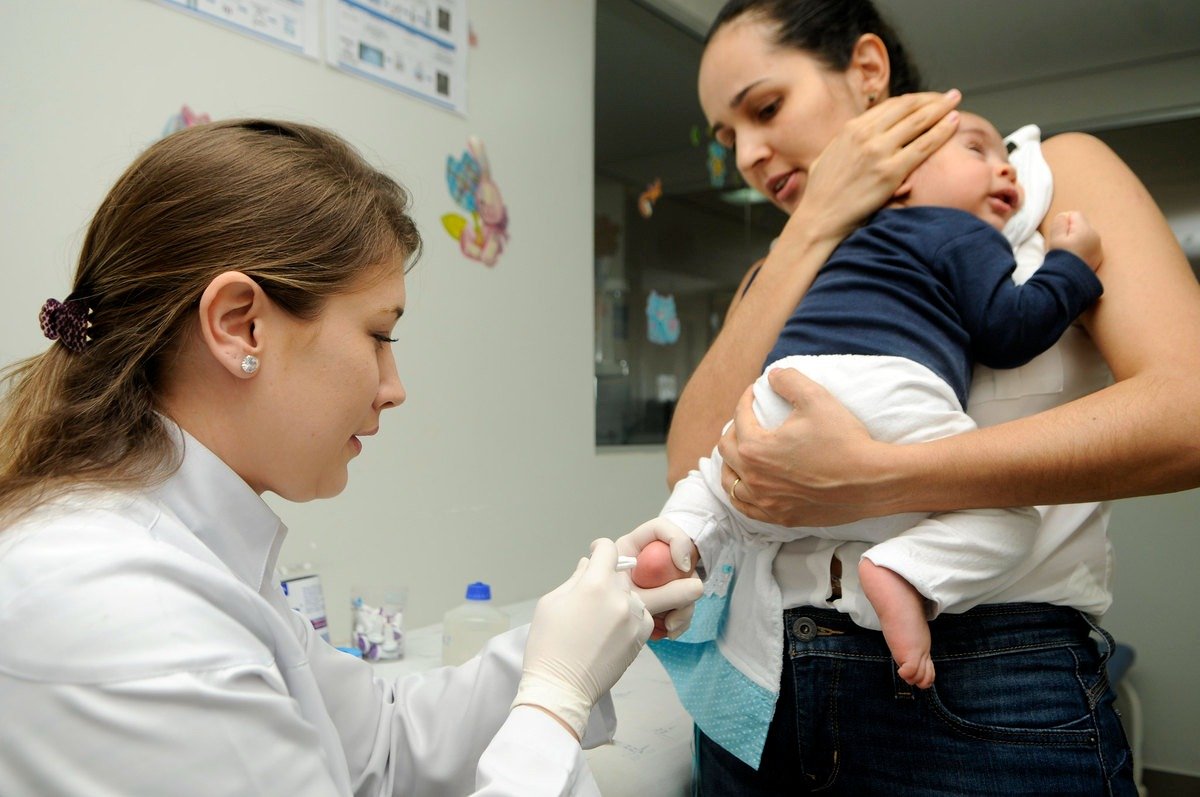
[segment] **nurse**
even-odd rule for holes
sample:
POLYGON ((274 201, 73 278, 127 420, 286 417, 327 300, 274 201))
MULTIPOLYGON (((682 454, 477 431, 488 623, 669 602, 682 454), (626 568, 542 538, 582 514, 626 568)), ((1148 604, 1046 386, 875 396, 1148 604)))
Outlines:
POLYGON ((387 683, 372 676, 371 666, 330 648, 283 600, 272 573, 286 529, 259 496, 267 490, 294 502, 338 495, 346 485, 348 463, 379 428, 382 413, 406 399, 390 347, 405 304, 404 272, 421 249, 404 190, 328 132, 295 123, 237 119, 190 128, 152 145, 120 178, 90 223, 70 295, 44 304, 39 321, 52 346, 10 369, 0 425, 0 775, 1 794, 540 795, 597 793, 579 745, 610 739, 614 722, 607 693, 651 634, 651 613, 686 625, 688 606, 700 593, 696 578, 651 591, 632 588, 610 540, 598 540, 567 581, 539 601, 531 626, 499 637, 467 664, 387 683))

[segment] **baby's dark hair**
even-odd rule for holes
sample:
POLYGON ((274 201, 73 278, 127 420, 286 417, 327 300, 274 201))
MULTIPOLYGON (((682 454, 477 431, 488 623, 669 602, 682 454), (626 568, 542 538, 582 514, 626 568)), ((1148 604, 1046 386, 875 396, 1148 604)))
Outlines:
POLYGON ((897 34, 883 18, 870 0, 729 0, 717 14, 705 38, 706 46, 721 27, 745 14, 753 14, 777 25, 776 42, 780 47, 791 47, 811 54, 832 69, 843 71, 848 68, 855 43, 863 34, 874 33, 883 41, 889 56, 891 72, 888 92, 891 96, 923 90, 922 82, 915 64, 911 63, 904 47, 897 34))

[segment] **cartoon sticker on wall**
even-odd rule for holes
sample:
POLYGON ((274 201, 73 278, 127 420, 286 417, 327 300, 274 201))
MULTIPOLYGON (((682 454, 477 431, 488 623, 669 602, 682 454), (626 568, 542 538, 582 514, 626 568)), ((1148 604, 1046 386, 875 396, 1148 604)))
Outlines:
POLYGON ((468 138, 467 149, 457 161, 452 155, 447 157, 446 177, 450 194, 457 204, 472 215, 469 220, 457 212, 442 215, 443 225, 452 238, 458 240, 463 254, 488 266, 494 266, 508 240, 508 215, 498 187, 491 177, 491 171, 482 141, 473 136, 468 138))
POLYGON ((184 104, 179 111, 168 118, 161 135, 163 137, 195 125, 206 123, 212 121, 208 113, 195 113, 188 105, 184 104))
POLYGON ((659 345, 671 345, 677 342, 680 336, 680 324, 677 314, 675 300, 672 294, 661 295, 652 289, 648 297, 646 309, 647 321, 647 334, 650 342, 659 345))
MULTIPOLYGON (((706 164, 710 186, 714 188, 721 188, 725 187, 728 171, 727 158, 730 150, 714 139, 709 139, 706 148, 706 164)), ((689 134, 690 140, 693 147, 700 147, 704 138, 701 128, 697 125, 693 125, 689 134)))
POLYGON ((727 169, 726 164, 726 158, 728 154, 728 149, 714 139, 709 142, 707 150, 707 163, 710 186, 714 188, 721 188, 725 187, 727 169))
POLYGON ((662 184, 661 179, 656 178, 639 196, 637 202, 638 213, 644 218, 649 219, 653 214, 654 203, 662 196, 662 184))

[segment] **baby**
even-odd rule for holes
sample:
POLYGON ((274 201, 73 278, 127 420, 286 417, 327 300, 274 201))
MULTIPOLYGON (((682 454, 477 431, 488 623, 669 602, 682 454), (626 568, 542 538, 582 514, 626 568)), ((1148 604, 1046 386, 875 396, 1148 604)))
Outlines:
MULTIPOLYGON (((1016 368, 1046 350, 1103 291, 1095 272, 1103 259, 1099 237, 1080 213, 1060 214, 1050 225, 1045 263, 1021 286, 1013 282, 1014 255, 1000 231, 1021 206, 1023 193, 1001 137, 989 121, 963 112, 957 133, 908 177, 890 204, 837 247, 784 328, 755 387, 755 413, 768 429, 781 424, 792 408, 768 387, 765 372, 780 367, 796 368, 831 390, 880 440, 908 443, 934 439, 975 428, 964 409, 975 362, 994 368, 1016 368)), ((811 536, 827 543, 831 565, 844 541, 872 543, 859 560, 857 579, 848 577, 820 598, 867 627, 880 627, 903 680, 926 689, 935 679, 927 619, 945 610, 967 611, 1004 586, 1032 545, 1040 519, 1032 507, 898 515, 828 528, 785 528, 753 520, 736 511, 720 484, 721 458, 717 449, 676 486, 656 523, 669 522, 691 537, 710 577, 720 566, 721 579, 704 611, 722 611, 724 621, 693 626, 717 628, 738 623, 757 624, 766 645, 772 628, 763 618, 784 608, 770 565, 782 544, 811 536)), ((687 666, 667 667, 677 683, 695 675, 687 666)), ((688 634, 659 646, 713 642, 688 634)), ((680 575, 666 567, 663 577, 680 575)))

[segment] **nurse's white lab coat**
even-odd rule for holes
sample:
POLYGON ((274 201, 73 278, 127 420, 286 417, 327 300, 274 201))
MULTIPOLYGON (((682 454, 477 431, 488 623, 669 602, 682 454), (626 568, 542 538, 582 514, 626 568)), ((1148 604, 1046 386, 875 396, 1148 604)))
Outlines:
MULTIPOLYGON (((526 628, 495 638, 480 657, 459 668, 444 668, 390 682, 374 677, 371 665, 331 648, 284 601, 273 573, 286 528, 264 502, 218 458, 186 434, 183 466, 165 484, 148 493, 77 493, 53 502, 0 533, 0 794, 5 795, 368 795, 550 795, 599 794, 579 745, 550 717, 527 706, 508 711, 519 681, 526 628)), ((616 723, 607 697, 593 714, 586 742, 610 741, 616 723)))

